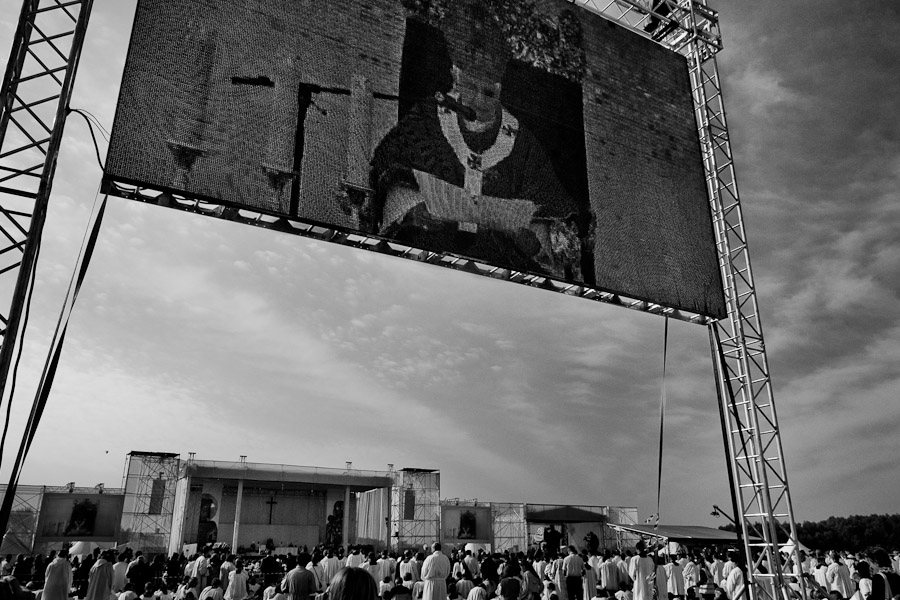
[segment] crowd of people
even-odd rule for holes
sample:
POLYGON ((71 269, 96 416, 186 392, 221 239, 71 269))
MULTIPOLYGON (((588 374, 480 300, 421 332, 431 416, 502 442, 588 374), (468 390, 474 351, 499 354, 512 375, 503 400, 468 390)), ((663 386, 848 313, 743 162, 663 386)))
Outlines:
POLYGON ((816 595, 829 600, 897 600, 900 596, 900 551, 895 551, 890 555, 884 549, 875 547, 861 553, 841 552, 835 550, 813 553, 799 551, 800 563, 795 565, 789 557, 783 565, 784 573, 790 576, 798 584, 801 577, 816 595))
MULTIPOLYGON (((446 553, 439 543, 418 551, 368 553, 355 546, 345 555, 342 549, 300 548, 297 554, 280 555, 264 552, 261 557, 241 557, 207 548, 191 557, 175 553, 167 559, 160 554, 149 561, 141 552, 99 550, 84 558, 70 557, 65 549, 47 556, 7 556, 0 564, 0 600, 67 600, 73 597, 88 600, 492 600, 748 600, 745 566, 736 550, 723 555, 712 549, 666 555, 640 541, 633 550, 582 550, 574 546, 533 548, 526 552, 490 552, 455 549, 446 553)), ((900 600, 900 553, 874 548, 859 554, 833 551, 808 555, 802 552, 796 565, 787 554, 776 565, 798 593, 805 588, 808 598, 827 600, 900 600)), ((756 573, 773 573, 773 567, 757 560, 756 573)))

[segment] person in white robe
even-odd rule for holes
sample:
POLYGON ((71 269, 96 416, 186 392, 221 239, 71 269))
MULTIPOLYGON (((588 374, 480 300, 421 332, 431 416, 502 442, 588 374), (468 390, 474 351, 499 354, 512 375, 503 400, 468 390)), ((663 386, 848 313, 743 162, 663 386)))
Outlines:
POLYGON ((658 557, 656 567, 656 578, 654 584, 656 591, 656 598, 661 599, 668 598, 667 590, 668 588, 668 579, 665 565, 663 563, 664 559, 658 557))
POLYGON ((843 563, 839 554, 835 550, 830 550, 826 556, 826 564, 828 565, 826 571, 826 579, 829 585, 830 591, 835 591, 841 594, 842 598, 850 598, 855 592, 855 587, 852 581, 848 567, 843 563))
POLYGON ((423 600, 446 600, 448 596, 446 581, 451 571, 451 566, 449 558, 441 552, 441 544, 436 542, 432 546, 432 554, 426 558, 423 564, 421 572, 421 577, 424 582, 423 596, 423 600))
POLYGON ((71 565, 68 560, 68 550, 64 548, 60 551, 58 556, 52 561, 48 565, 45 572, 45 581, 42 596, 43 600, 68 600, 70 591, 72 587, 73 574, 71 565))
POLYGON ((597 581, 596 570, 590 566, 589 562, 585 568, 582 580, 583 588, 583 596, 584 600, 589 600, 595 596, 597 592, 596 588, 597 586, 597 581))
POLYGON ((94 564, 90 570, 89 575, 89 580, 85 600, 109 600, 113 584, 113 566, 110 561, 114 554, 108 550, 102 553, 100 557, 94 564))
POLYGON ((466 550, 464 555, 463 562, 466 564, 473 579, 481 576, 480 565, 478 559, 474 556, 470 550, 466 550))
POLYGON ((344 565, 348 567, 361 567, 366 560, 366 556, 362 555, 359 547, 354 547, 349 555, 345 559, 344 565))
POLYGON ((420 572, 418 563, 413 559, 412 554, 408 549, 404 554, 404 558, 399 564, 399 575, 402 580, 406 581, 406 575, 410 574, 410 579, 413 583, 420 580, 420 572))
POLYGON ((814 581, 827 592, 830 588, 826 577, 827 569, 825 562, 824 556, 820 555, 817 558, 817 562, 812 573, 814 581))
POLYGON ((396 570, 396 561, 394 557, 389 555, 387 551, 383 551, 378 561, 381 566, 380 579, 382 582, 385 577, 390 577, 392 584, 394 579, 396 570))
POLYGON ((724 589, 729 600, 739 600, 746 595, 746 589, 744 576, 743 572, 739 566, 740 554, 735 551, 729 551, 728 556, 728 560, 726 563, 726 575, 721 586, 724 589), (727 568, 728 564, 733 566, 729 571, 727 568))
POLYGON ((666 589, 670 597, 684 598, 686 591, 685 579, 682 567, 673 555, 671 562, 665 565, 665 570, 667 586, 666 589))
POLYGON ((682 572, 684 580, 684 584, 686 589, 694 587, 698 585, 700 580, 700 571, 695 561, 694 557, 689 557, 683 568, 682 572))
POLYGON ((334 555, 333 549, 328 549, 325 558, 320 561, 320 565, 322 566, 324 574, 324 580, 323 585, 327 588, 334 577, 342 567, 340 559, 334 555))
POLYGON ((708 562, 707 567, 711 575, 713 581, 716 585, 720 585, 725 576, 724 571, 724 564, 719 555, 713 554, 711 560, 708 562))
POLYGON ((613 595, 619 590, 620 576, 620 572, 615 562, 609 556, 605 556, 603 562, 599 564, 600 585, 607 591, 609 595, 613 595))
POLYGON ((117 594, 123 590, 127 581, 127 576, 126 576, 128 565, 127 555, 123 552, 118 555, 117 561, 113 566, 113 583, 112 592, 117 594))
POLYGON ((746 590, 744 576, 742 571, 739 567, 735 566, 730 572, 725 581, 723 587, 729 600, 746 600, 745 595, 746 590))
POLYGON ((633 582, 633 600, 653 600, 653 592, 656 575, 656 566, 653 559, 646 554, 644 543, 642 541, 637 543, 638 555, 632 557, 628 567, 628 574, 633 582))
POLYGON ((731 571, 735 568, 738 568, 732 551, 730 551, 727 555, 728 560, 725 561, 722 567, 721 572, 721 578, 723 581, 726 580, 731 571))
POLYGON ((614 556, 614 561, 619 571, 619 582, 631 585, 634 583, 629 573, 630 565, 635 556, 630 556, 626 558, 621 555, 621 552, 614 556), (617 558, 620 560, 615 560, 617 558))
POLYGON ((472 588, 466 598, 466 600, 487 600, 487 596, 486 591, 484 587, 479 585, 472 588))
POLYGON ((244 600, 248 595, 248 589, 249 575, 243 568, 243 560, 237 559, 234 563, 234 569, 229 571, 229 580, 224 595, 225 600, 244 600))
POLYGON ((558 600, 568 600, 565 582, 565 578, 564 559, 558 555, 554 555, 551 559, 546 569, 548 577, 555 585, 558 600))

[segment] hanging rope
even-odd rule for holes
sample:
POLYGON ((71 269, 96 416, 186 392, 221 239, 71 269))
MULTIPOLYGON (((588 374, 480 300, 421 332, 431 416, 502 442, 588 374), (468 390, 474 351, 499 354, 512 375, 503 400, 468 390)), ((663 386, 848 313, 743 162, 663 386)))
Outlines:
POLYGON ((654 529, 654 534, 658 534, 658 528, 660 520, 661 494, 661 483, 663 468, 664 430, 666 403, 666 377, 667 357, 668 335, 668 317, 666 314, 664 324, 663 349, 663 364, 660 403, 659 437, 658 460, 657 495, 657 502, 654 529))
MULTIPOLYGON (((30 315, 31 299, 36 279, 35 275, 41 251, 40 237, 37 237, 37 245, 34 262, 29 277, 28 289, 24 298, 23 324, 17 340, 9 340, 9 343, 18 343, 17 353, 10 374, 10 389, 2 433, 0 437, 0 466, 5 455, 6 440, 11 420, 13 400, 15 396, 19 366, 24 348, 24 333, 27 329, 30 315)), ((98 119, 92 114, 86 110, 69 108, 67 112, 75 112, 86 120, 93 143, 97 160, 102 172, 103 165, 97 140, 94 131, 94 125, 98 128, 105 140, 109 142, 109 134, 98 119)), ((84 251, 89 231, 86 229, 80 250, 79 259, 84 251)), ((92 214, 97 208, 98 192, 95 196, 92 214)), ((71 292, 71 280, 70 282, 69 295, 71 292)))
POLYGON ((25 459, 30 449, 47 402, 59 363, 63 347, 69 319, 86 274, 96 243, 106 206, 107 197, 105 196, 94 216, 94 221, 83 241, 77 267, 70 281, 65 301, 61 310, 54 335, 35 396, 32 407, 14 464, 10 472, 10 477, 0 510, 0 528, 5 530, 10 517, 17 487, 25 459))

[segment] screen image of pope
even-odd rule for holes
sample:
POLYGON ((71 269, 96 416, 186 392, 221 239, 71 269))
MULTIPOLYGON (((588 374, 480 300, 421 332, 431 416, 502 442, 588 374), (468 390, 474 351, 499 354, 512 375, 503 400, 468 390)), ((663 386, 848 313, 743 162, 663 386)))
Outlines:
POLYGON ((508 41, 496 19, 481 3, 468 0, 453 3, 437 28, 408 18, 401 83, 401 98, 406 101, 396 125, 378 143, 371 162, 370 184, 374 192, 373 217, 377 234, 420 248, 463 255, 498 266, 581 281, 584 231, 579 231, 579 221, 585 211, 560 180, 544 144, 509 106, 510 94, 504 94, 504 80, 514 63, 508 41))

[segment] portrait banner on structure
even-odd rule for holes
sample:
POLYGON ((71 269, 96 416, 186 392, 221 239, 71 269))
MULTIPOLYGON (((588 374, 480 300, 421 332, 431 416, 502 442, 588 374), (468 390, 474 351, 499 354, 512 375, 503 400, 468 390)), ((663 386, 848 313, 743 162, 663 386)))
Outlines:
POLYGON ((494 544, 492 513, 490 506, 475 506, 441 505, 441 543, 454 544, 478 543, 485 544, 494 544))
POLYGON ((62 541, 110 542, 117 541, 122 517, 124 502, 124 494, 115 494, 45 493, 42 497, 34 543, 62 541))
POLYGON ((139 0, 106 166, 106 178, 255 211, 379 237, 424 250, 459 255, 499 267, 551 277, 711 317, 724 317, 725 307, 686 59, 645 37, 563 0, 139 0))

